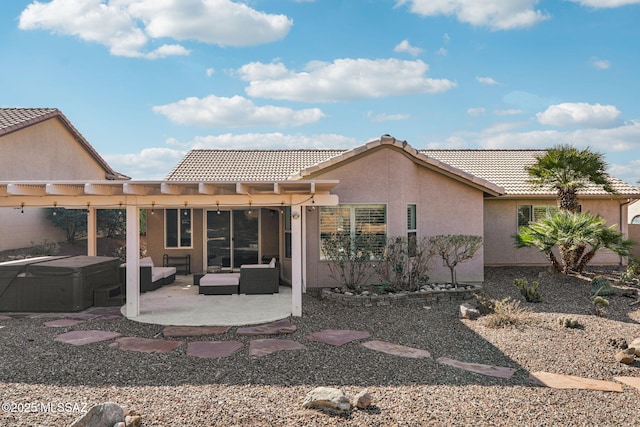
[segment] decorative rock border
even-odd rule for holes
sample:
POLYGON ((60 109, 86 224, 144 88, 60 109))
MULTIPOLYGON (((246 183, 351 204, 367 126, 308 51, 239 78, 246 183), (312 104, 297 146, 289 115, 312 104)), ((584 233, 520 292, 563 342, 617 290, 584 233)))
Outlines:
POLYGON ((474 294, 482 290, 482 286, 473 284, 460 284, 458 289, 452 288, 421 289, 419 292, 401 292, 389 294, 362 294, 358 295, 347 293, 340 293, 333 290, 335 288, 326 288, 322 289, 321 296, 322 299, 333 301, 348 307, 362 307, 400 305, 421 305, 452 301, 464 301, 472 298, 474 294))

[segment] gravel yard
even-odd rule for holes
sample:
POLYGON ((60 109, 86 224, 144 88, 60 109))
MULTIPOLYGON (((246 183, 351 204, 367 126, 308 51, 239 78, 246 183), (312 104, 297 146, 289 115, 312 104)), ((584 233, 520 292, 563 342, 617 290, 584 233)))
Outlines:
MULTIPOLYGON (((72 330, 101 329, 144 338, 161 338, 162 326, 137 323, 128 320, 92 321, 68 328, 47 328, 42 317, 0 320, 0 426, 65 426, 79 416, 81 410, 103 402, 112 401, 142 413, 143 426, 399 426, 448 425, 584 425, 615 426, 627 423, 640 415, 640 391, 625 385, 622 393, 582 390, 559 390, 531 385, 529 372, 544 371, 614 382, 613 376, 640 376, 640 362, 625 366, 614 359, 617 350, 608 340, 624 338, 629 342, 640 335, 640 308, 617 287, 604 318, 591 315, 590 282, 586 279, 553 275, 539 278, 544 303, 522 303, 533 310, 529 324, 495 330, 485 326, 482 318, 475 321, 458 319, 458 304, 448 303, 422 307, 369 307, 347 308, 308 294, 303 297, 304 317, 292 319, 298 330, 293 334, 280 337, 304 343, 306 350, 283 351, 255 359, 247 356, 248 341, 259 337, 236 336, 234 327, 221 336, 179 338, 183 341, 238 340, 246 345, 227 359, 203 359, 187 356, 185 345, 170 353, 152 354, 113 349, 105 342, 77 347, 54 341, 55 335, 72 330), (325 329, 348 329, 369 331, 372 338, 430 351, 431 359, 410 359, 379 353, 360 346, 361 340, 336 347, 306 339, 305 335, 325 329), (306 393, 318 386, 338 387, 351 397, 366 388, 374 398, 374 406, 344 414, 330 414, 300 407, 306 393), (444 356, 466 362, 517 368, 513 378, 504 379, 480 375, 437 363, 436 358, 444 356), (557 318, 568 315, 581 322, 583 329, 569 329, 559 326, 557 318), (35 402, 37 411, 28 413, 16 410, 35 402), (42 410, 50 403, 51 413, 42 410)), ((485 294, 498 300, 507 296, 523 301, 512 279, 522 277, 536 281, 543 268, 487 268, 485 294)))

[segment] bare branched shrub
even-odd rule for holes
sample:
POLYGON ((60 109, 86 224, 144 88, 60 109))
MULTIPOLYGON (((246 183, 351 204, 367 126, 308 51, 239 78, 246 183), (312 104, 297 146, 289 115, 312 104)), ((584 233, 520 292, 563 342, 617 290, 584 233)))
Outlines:
POLYGON ((525 307, 520 307, 520 301, 513 300, 509 297, 499 300, 494 301, 494 313, 485 317, 485 326, 492 328, 500 328, 512 326, 517 326, 529 323, 531 319, 531 310, 525 307))
POLYGON ((401 290, 414 291, 418 289, 428 281, 427 273, 432 259, 435 254, 431 249, 428 239, 424 238, 419 240, 415 239, 408 239, 402 236, 397 236, 388 238, 382 255, 382 259, 376 262, 375 269, 383 286, 388 290, 401 290))

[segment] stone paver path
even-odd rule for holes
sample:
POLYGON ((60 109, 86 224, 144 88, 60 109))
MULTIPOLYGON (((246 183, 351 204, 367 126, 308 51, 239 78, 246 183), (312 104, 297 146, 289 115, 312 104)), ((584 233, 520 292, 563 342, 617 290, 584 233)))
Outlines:
POLYGON ((340 346, 353 341, 370 337, 370 333, 365 331, 345 330, 336 330, 329 329, 307 335, 306 338, 312 341, 315 341, 336 346, 340 346))
POLYGON ((55 341, 62 342, 78 346, 110 340, 121 336, 122 334, 115 332, 96 330, 82 330, 78 331, 73 331, 61 334, 55 337, 55 341))
POLYGON ((584 389, 618 392, 623 392, 622 385, 614 382, 590 379, 576 376, 557 374, 539 371, 541 372, 530 373, 529 380, 534 384, 559 389, 584 389))
POLYGON ((230 329, 229 327, 215 326, 166 326, 163 330, 163 335, 166 337, 192 337, 197 336, 220 335, 224 334, 230 329))
POLYGON ((244 346, 240 341, 211 341, 209 342, 190 342, 187 346, 187 355, 202 358, 223 358, 228 357, 244 346))
POLYGON ((396 356, 411 358, 427 358, 432 357, 428 351, 391 343, 384 341, 374 340, 360 344, 364 347, 373 350, 396 356))
POLYGON ((164 353, 172 351, 183 344, 185 342, 157 339, 151 339, 135 337, 122 337, 115 340, 113 343, 109 344, 109 347, 124 350, 135 351, 149 353, 164 353))
POLYGON ((50 327, 69 327, 84 323, 85 322, 84 320, 64 319, 59 319, 50 321, 44 323, 45 326, 50 327))
POLYGON ((307 347, 297 342, 291 340, 275 339, 255 339, 250 342, 249 347, 249 356, 254 357, 259 357, 268 355, 283 350, 305 350, 307 347))
POLYGON ((435 360, 439 363, 451 366, 468 371, 484 375, 508 379, 512 377, 516 370, 512 368, 500 367, 489 365, 463 362, 445 357, 441 357, 435 360))
POLYGON ((246 336, 268 335, 289 334, 294 333, 298 328, 287 319, 282 320, 267 324, 255 326, 238 328, 236 332, 237 335, 246 336))
POLYGON ((633 387, 639 390, 640 390, 640 377, 614 377, 615 380, 623 383, 631 387, 633 387))

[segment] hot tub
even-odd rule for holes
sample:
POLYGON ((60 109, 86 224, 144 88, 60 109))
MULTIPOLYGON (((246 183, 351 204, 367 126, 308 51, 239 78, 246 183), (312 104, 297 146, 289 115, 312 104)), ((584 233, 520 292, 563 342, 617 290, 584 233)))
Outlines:
POLYGON ((118 270, 120 262, 118 258, 87 256, 76 256, 74 257, 47 257, 27 259, 0 264, 0 311, 27 312, 58 312, 81 311, 94 305, 94 291, 99 288, 117 286, 119 282, 118 270))

